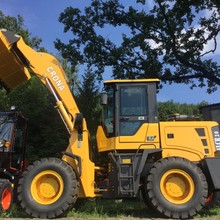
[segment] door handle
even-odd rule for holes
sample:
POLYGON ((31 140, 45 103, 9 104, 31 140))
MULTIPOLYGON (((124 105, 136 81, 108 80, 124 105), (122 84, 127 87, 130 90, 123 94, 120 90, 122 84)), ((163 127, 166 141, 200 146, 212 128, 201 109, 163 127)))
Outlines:
POLYGON ((129 117, 121 117, 120 120, 123 121, 128 121, 129 119, 129 117))

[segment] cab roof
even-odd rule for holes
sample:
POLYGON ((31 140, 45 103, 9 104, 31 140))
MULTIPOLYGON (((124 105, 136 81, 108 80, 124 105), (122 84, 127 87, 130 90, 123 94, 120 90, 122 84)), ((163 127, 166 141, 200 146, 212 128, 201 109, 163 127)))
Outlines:
POLYGON ((150 79, 122 79, 110 80, 106 80, 105 79, 104 84, 108 84, 121 83, 148 83, 153 82, 158 83, 161 81, 157 78, 152 78, 150 79))

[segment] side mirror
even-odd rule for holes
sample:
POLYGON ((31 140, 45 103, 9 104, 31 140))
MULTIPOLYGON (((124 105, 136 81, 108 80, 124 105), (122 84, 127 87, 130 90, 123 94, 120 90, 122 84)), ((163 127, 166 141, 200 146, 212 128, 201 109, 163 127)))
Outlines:
POLYGON ((100 99, 100 104, 103 105, 107 105, 107 97, 108 99, 107 93, 102 93, 100 99))
POLYGON ((75 118, 74 128, 78 131, 78 140, 81 141, 82 141, 83 135, 82 137, 83 131, 83 115, 80 113, 76 113, 75 118))

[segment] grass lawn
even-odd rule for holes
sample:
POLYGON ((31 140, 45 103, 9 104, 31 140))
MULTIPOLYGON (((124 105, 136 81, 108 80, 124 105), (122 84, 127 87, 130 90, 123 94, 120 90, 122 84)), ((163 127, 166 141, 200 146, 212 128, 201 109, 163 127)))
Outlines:
MULTIPOLYGON (((121 218, 125 217, 144 218, 159 218, 161 217, 152 210, 147 208, 142 201, 134 199, 135 200, 111 200, 97 199, 93 201, 87 201, 85 205, 78 210, 72 210, 67 213, 66 217, 81 218, 121 218)), ((7 212, 1 213, 0 218, 26 218, 30 217, 19 207, 15 205, 7 212)), ((220 208, 216 208, 208 211, 203 209, 195 218, 199 218, 218 217, 218 215, 220 220, 220 208)))
MULTIPOLYGON (((70 211, 67 216, 69 217, 80 218, 120 218, 124 217, 145 218, 161 218, 161 216, 159 215, 154 211, 146 207, 146 206, 143 201, 135 199, 125 200, 109 200, 97 199, 93 201, 87 201, 85 205, 80 209, 77 211, 70 211)), ((203 210, 194 217, 200 218, 215 217, 219 216, 219 220, 220 218, 220 208, 215 208, 217 209, 207 210, 203 210)))

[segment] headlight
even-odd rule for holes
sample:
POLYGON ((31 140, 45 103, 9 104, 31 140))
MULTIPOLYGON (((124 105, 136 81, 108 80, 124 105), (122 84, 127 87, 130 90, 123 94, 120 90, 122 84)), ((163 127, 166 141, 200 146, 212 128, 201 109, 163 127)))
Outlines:
POLYGON ((0 142, 0 148, 2 148, 5 144, 5 140, 1 139, 0 142))

